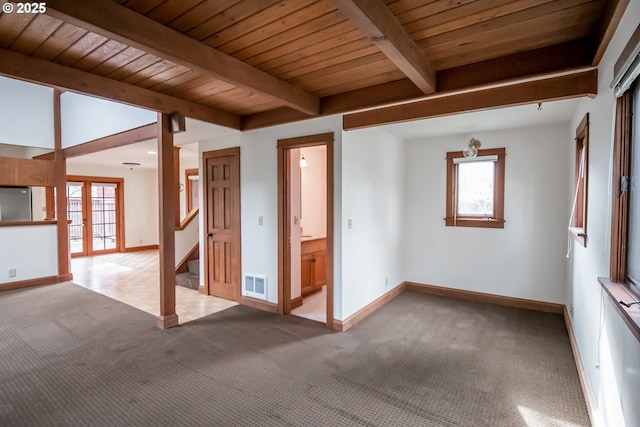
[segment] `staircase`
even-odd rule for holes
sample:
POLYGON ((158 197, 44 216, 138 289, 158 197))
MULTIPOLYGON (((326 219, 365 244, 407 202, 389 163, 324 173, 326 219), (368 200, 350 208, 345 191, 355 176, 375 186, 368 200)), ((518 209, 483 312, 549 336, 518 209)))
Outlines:
POLYGON ((176 283, 177 285, 192 289, 197 290, 199 285, 199 259, 193 259, 188 261, 188 272, 176 273, 176 283))

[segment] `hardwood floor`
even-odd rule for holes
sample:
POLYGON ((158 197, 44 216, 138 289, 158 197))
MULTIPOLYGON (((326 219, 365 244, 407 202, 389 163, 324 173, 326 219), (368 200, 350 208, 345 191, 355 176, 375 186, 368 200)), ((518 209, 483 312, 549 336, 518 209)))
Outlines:
MULTIPOLYGON (((110 254, 88 257, 73 258, 71 262, 71 270, 74 276, 74 283, 124 303, 151 314, 158 316, 160 304, 159 297, 159 255, 156 249, 146 251, 110 254)), ((178 286, 176 286, 176 310, 181 324, 224 310, 238 304, 232 301, 200 294, 197 291, 178 286)))
POLYGON ((293 315, 313 320, 324 323, 326 323, 326 285, 323 286, 321 291, 315 293, 303 298, 303 305, 291 311, 293 315))

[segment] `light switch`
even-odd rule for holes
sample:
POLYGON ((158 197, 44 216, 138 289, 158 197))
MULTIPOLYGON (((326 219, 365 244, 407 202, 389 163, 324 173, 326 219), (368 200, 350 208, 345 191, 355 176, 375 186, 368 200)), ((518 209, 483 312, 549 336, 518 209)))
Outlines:
POLYGON ((352 229, 352 219, 348 219, 348 229, 352 229))
POLYGON ((258 223, 261 227, 263 224, 263 216, 259 216, 258 221, 258 223))

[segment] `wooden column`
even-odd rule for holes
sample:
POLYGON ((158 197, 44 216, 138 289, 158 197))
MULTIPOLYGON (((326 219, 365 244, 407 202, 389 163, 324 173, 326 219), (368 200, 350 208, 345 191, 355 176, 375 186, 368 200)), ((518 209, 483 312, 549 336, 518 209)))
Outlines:
POLYGON ((174 171, 174 156, 173 135, 170 129, 170 115, 158 113, 158 162, 159 184, 159 228, 160 304, 160 315, 157 322, 158 328, 167 329, 178 325, 178 318, 176 311, 175 250, 175 206, 177 190, 174 171))
POLYGON ((54 139, 54 183, 56 190, 56 207, 57 213, 56 217, 57 231, 58 267, 58 281, 70 281, 73 277, 70 270, 69 229, 67 217, 66 173, 66 161, 62 148, 61 117, 60 90, 54 88, 53 99, 54 139))

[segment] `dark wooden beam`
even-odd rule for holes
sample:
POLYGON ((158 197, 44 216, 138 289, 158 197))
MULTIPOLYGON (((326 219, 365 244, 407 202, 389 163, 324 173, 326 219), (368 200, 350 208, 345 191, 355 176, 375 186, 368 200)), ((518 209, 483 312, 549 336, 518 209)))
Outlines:
POLYGON ((425 94, 433 93, 436 89, 436 77, 433 68, 428 59, 382 0, 332 0, 336 7, 370 40, 425 94))
POLYGON ((609 0, 604 14, 602 17, 597 39, 597 49, 593 58, 592 65, 598 65, 600 62, 620 22, 629 3, 629 0, 609 0))
POLYGON ((70 269, 69 223, 67 216, 66 160, 62 151, 61 107, 60 98, 61 92, 56 89, 53 93, 54 142, 54 184, 56 192, 56 199, 55 197, 56 209, 57 242, 58 272, 58 277, 61 281, 73 279, 70 269))
POLYGON ((216 124, 236 129, 240 128, 240 117, 231 113, 210 107, 185 101, 177 98, 103 77, 4 49, 0 49, 0 75, 65 89, 76 92, 169 114, 177 111, 189 117, 216 124))
POLYGON ((70 158, 93 153, 109 149, 127 145, 156 138, 158 135, 156 122, 143 126, 94 140, 64 149, 63 151, 66 158, 70 158))
POLYGON ((593 39, 582 39, 547 47, 528 51, 462 66, 438 71, 437 76, 438 92, 449 91, 459 89, 466 89, 495 82, 503 82, 524 77, 590 66, 595 49, 593 39))
POLYGON ((343 119, 343 129, 348 130, 369 127, 475 111, 547 101, 588 96, 595 96, 597 92, 597 70, 590 70, 536 80, 454 94, 449 96, 435 97, 425 100, 345 115, 343 119))
POLYGON ((88 2, 84 0, 52 0, 47 2, 47 14, 75 25, 186 67, 206 74, 212 77, 240 87, 256 91, 304 113, 314 115, 319 112, 319 99, 297 87, 196 40, 116 3, 111 1, 88 2))
POLYGON ((176 313, 175 246, 175 194, 177 190, 174 175, 174 151, 173 136, 170 126, 171 119, 169 114, 158 113, 158 151, 159 207, 159 219, 160 231, 159 235, 160 301, 160 315, 157 322, 158 327, 164 329, 170 328, 178 325, 178 317, 176 313))
MULTIPOLYGON (((396 81, 325 97, 321 99, 321 116, 343 113, 360 109, 375 107, 395 102, 418 98, 425 95, 408 79, 396 81)), ((309 117, 289 108, 280 108, 242 117, 242 130, 249 130, 308 119, 309 117)))

